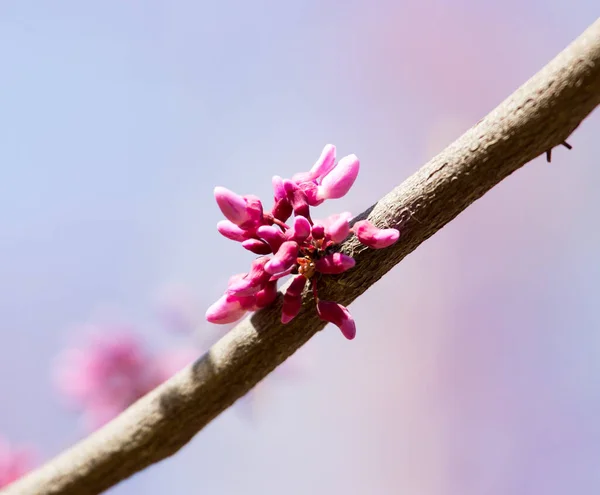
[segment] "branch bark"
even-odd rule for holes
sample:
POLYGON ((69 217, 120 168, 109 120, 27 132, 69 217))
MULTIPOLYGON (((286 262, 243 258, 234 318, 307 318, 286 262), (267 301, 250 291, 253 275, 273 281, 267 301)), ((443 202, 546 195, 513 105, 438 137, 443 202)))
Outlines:
MULTIPOLYGON (((343 246, 344 251, 355 257, 358 266, 344 274, 330 278, 320 288, 321 297, 348 305, 418 246, 503 179, 532 159, 563 143, 580 123, 600 102, 600 19, 537 74, 465 134, 359 217, 370 219, 380 226, 399 227, 402 236, 397 244, 384 250, 369 250, 353 239, 343 246)), ((247 392, 323 327, 324 323, 318 320, 312 299, 307 297, 300 315, 287 326, 280 323, 281 301, 281 296, 274 305, 255 314, 235 327, 195 363, 140 400, 112 422, 4 490, 4 495, 45 494, 95 494, 107 489, 137 472, 175 453, 216 416, 247 392)))

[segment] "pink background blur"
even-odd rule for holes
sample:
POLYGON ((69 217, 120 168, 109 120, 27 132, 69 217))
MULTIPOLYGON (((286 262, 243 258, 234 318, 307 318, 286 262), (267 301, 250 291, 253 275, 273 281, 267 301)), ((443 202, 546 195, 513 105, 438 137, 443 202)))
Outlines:
MULTIPOLYGON (((0 315, 0 433, 16 443, 34 443, 49 458, 80 438, 76 417, 61 407, 49 380, 54 358, 67 344, 76 325, 107 314, 138 325, 154 349, 176 340, 155 323, 152 300, 169 283, 191 288, 201 313, 222 291, 229 275, 245 270, 253 256, 217 234, 214 224, 222 218, 211 196, 214 185, 270 198, 270 177, 309 169, 326 142, 335 143, 340 156, 355 152, 361 160, 361 175, 348 197, 326 204, 316 212, 362 211, 485 115, 597 18, 598 1, 547 0, 488 2, 469 0, 384 1, 226 2, 163 1, 39 2, 8 0, 0 4, 0 315)), ((433 237, 350 307, 359 327, 356 340, 348 343, 334 327, 325 329, 298 354, 303 376, 276 380, 259 395, 252 419, 228 410, 175 457, 114 488, 110 493, 365 494, 474 495, 600 493, 600 228, 599 113, 594 114, 569 138, 574 150, 556 149, 550 165, 541 156, 512 176, 433 237)), ((219 334, 207 324, 199 324, 196 339, 219 334)))

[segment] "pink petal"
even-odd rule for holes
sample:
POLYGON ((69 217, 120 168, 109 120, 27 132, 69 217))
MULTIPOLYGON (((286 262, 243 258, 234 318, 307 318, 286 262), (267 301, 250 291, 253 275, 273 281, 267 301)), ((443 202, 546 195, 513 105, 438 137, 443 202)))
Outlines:
POLYGON ((322 178, 328 174, 335 166, 336 151, 336 147, 331 144, 327 144, 324 148, 319 158, 316 163, 312 167, 310 172, 313 176, 314 179, 318 180, 322 178))
POLYGON ((279 176, 273 176, 272 181, 272 183, 274 191, 274 197, 275 201, 285 198, 287 194, 284 187, 284 183, 283 179, 279 176))
POLYGON ((301 216, 296 216, 294 219, 294 223, 291 229, 286 232, 287 239, 296 241, 298 243, 302 243, 308 238, 311 233, 311 226, 309 222, 305 217, 301 216))
POLYGON ((239 225, 241 228, 248 229, 254 229, 260 225, 261 225, 263 218, 263 208, 262 203, 258 197, 253 195, 247 195, 243 197, 246 202, 246 210, 247 220, 239 225))
POLYGON ((312 235, 313 239, 318 240, 323 239, 325 236, 325 230, 324 226, 319 224, 315 224, 312 228, 312 235))
POLYGON ((234 322, 243 317, 247 310, 243 308, 239 300, 226 294, 207 309, 206 316, 207 321, 217 324, 225 324, 234 322))
POLYGON ((248 220, 248 215, 246 211, 247 205, 245 199, 241 196, 223 187, 217 186, 214 190, 214 195, 218 205, 225 217, 235 224, 238 225, 248 220))
POLYGON ((227 289, 227 293, 243 297, 246 296, 253 295, 264 287, 264 284, 268 282, 271 274, 265 271, 265 265, 273 258, 267 257, 261 257, 254 260, 252 263, 250 271, 243 279, 238 279, 229 284, 227 289))
POLYGON ((362 220, 354 224, 352 228, 353 231, 361 243, 372 248, 378 249, 387 247, 395 243, 399 238, 399 231, 393 228, 385 229, 380 229, 367 220, 362 220))
POLYGON ((240 228, 232 222, 228 220, 223 220, 217 223, 217 229, 223 236, 227 238, 238 242, 242 242, 246 240, 251 236, 250 232, 240 228))
POLYGON ((339 327, 345 337, 350 340, 354 339, 356 332, 356 328, 355 323, 350 313, 347 308, 334 302, 321 300, 317 303, 317 310, 319 317, 323 320, 334 324, 339 327))
POLYGON ((287 195, 288 200, 292 206, 295 215, 302 216, 310 220, 310 210, 306 195, 298 185, 293 182, 289 180, 285 180, 284 185, 287 195))
POLYGON ((242 246, 246 249, 256 254, 261 255, 271 254, 272 250, 270 246, 266 243, 261 240, 257 239, 249 239, 243 242, 242 241, 242 246))
POLYGON ((353 217, 349 212, 344 212, 331 218, 330 224, 327 228, 327 232, 330 238, 333 242, 337 244, 343 242, 348 236, 350 232, 349 220, 353 217))
POLYGON ((281 245, 286 239, 286 237, 279 228, 272 225, 263 225, 258 228, 256 232, 259 237, 268 243, 274 253, 278 251, 281 245))
POLYGON ((284 271, 271 276, 269 280, 270 282, 278 280, 290 274, 294 269, 295 265, 291 265, 288 269, 284 271))
POLYGON ((219 207, 226 218, 236 225, 244 229, 258 226, 262 219, 262 204, 257 196, 249 195, 243 197, 223 187, 218 186, 214 190, 215 198, 219 207))
POLYGON ((268 306, 274 302, 277 296, 277 280, 268 282, 266 285, 261 291, 257 292, 256 297, 256 308, 260 309, 268 306))
POLYGON ((302 275, 298 275, 293 280, 289 287, 287 289, 284 297, 281 320, 283 324, 286 324, 294 318, 300 311, 302 304, 302 293, 306 284, 307 279, 302 275))
POLYGON ((298 184, 299 187, 303 192, 306 198, 306 201, 310 207, 311 206, 315 207, 320 205, 325 200, 319 198, 319 187, 313 180, 308 182, 302 182, 298 184))
POLYGON ((268 262, 265 266, 265 271, 270 274, 273 275, 287 270, 296 263, 299 247, 297 243, 293 241, 285 241, 272 258, 268 262))
POLYGON ((355 266, 355 259, 342 253, 337 252, 324 256, 315 262, 316 270, 324 274, 339 274, 355 266))
POLYGON ((290 217, 293 212, 293 208, 289 200, 285 197, 276 201, 271 212, 272 216, 281 221, 284 222, 290 217))
POLYGON ((300 183, 319 179, 324 176, 335 166, 336 150, 335 146, 331 144, 327 144, 324 148, 319 158, 308 173, 302 173, 294 175, 293 178, 294 182, 300 183))
POLYGON ((340 160, 338 164, 324 177, 319 188, 318 199, 335 199, 343 197, 349 191, 357 177, 360 164, 358 158, 354 155, 348 155, 340 160))

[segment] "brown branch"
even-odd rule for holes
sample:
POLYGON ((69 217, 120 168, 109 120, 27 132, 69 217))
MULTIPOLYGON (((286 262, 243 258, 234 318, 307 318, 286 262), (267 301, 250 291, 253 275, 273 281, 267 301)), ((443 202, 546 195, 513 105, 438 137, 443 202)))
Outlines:
MULTIPOLYGON (((363 214, 382 226, 398 227, 402 232, 398 244, 384 250, 367 250, 354 240, 345 244, 344 250, 356 257, 357 267, 340 276, 332 277, 322 288, 323 297, 349 304, 419 245, 503 179, 532 159, 563 143, 584 118, 600 103, 600 19, 542 70, 454 143, 363 214)), ((281 296, 277 303, 238 325, 226 335, 203 357, 127 410, 118 418, 7 489, 5 494, 96 494, 141 470, 175 453, 210 421, 248 391, 324 326, 317 318, 310 297, 303 302, 307 306, 293 322, 284 326, 280 324, 281 296)))

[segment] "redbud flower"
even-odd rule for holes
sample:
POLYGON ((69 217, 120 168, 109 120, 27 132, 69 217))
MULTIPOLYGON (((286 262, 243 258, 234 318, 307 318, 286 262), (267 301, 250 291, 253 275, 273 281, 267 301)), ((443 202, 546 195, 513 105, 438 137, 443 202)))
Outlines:
POLYGON ((224 236, 230 239, 235 241, 242 242, 250 238, 251 233, 239 227, 232 222, 228 220, 223 220, 218 223, 217 226, 218 231, 224 236))
POLYGON ((242 304, 243 298, 229 294, 225 294, 208 308, 206 315, 207 321, 217 324, 225 324, 234 322, 243 317, 254 302, 253 298, 251 299, 252 304, 248 305, 242 304))
POLYGON ((272 275, 286 271, 295 264, 299 248, 298 244, 294 241, 285 241, 280 247, 273 257, 265 264, 265 271, 272 275))
POLYGON ((321 319, 332 323, 339 327, 345 337, 350 340, 354 339, 356 332, 356 327, 353 319, 347 308, 334 302, 321 300, 317 303, 317 310, 321 319))
POLYGON ((355 266, 355 262, 354 258, 342 253, 338 252, 326 255, 315 261, 315 266, 318 272, 325 274, 340 274, 355 266))
POLYGON ((250 195, 246 196, 240 196, 233 192, 223 187, 216 187, 214 191, 215 198, 219 207, 226 218, 234 224, 243 229, 255 227, 261 224, 263 212, 262 205, 259 199, 255 196, 250 195))
POLYGON ((253 253, 261 255, 270 254, 272 251, 271 247, 263 241, 258 239, 248 239, 242 242, 242 246, 249 251, 253 252, 253 253))
POLYGON ((297 275, 287 289, 284 298, 281 321, 285 324, 292 320, 300 311, 302 303, 302 293, 308 279, 302 275, 297 275))
POLYGON ((55 384, 58 390, 70 405, 83 413, 84 424, 90 429, 96 429, 120 413, 139 398, 152 390, 193 359, 197 353, 191 350, 154 356, 148 353, 140 341, 128 328, 118 327, 96 328, 85 344, 67 349, 59 356, 55 372, 55 384))
POLYGON ((301 183, 318 180, 325 176, 335 166, 336 150, 335 146, 331 144, 327 144, 324 148, 319 158, 308 173, 300 173, 293 176, 293 180, 297 183, 301 183))
POLYGON ((29 447, 17 447, 13 446, 6 440, 0 436, 0 489, 10 484, 23 476, 33 468, 37 455, 33 448, 29 447))
POLYGON ((341 198, 348 192, 358 176, 360 163, 356 155, 348 155, 335 164, 336 150, 333 145, 327 145, 309 172, 295 174, 291 180, 273 176, 274 205, 272 211, 264 213, 259 199, 252 196, 239 196, 224 188, 215 188, 215 198, 228 221, 218 223, 219 232, 230 239, 240 242, 245 249, 264 256, 257 258, 252 264, 250 272, 230 279, 225 295, 209 308, 205 317, 213 323, 230 323, 240 318, 246 313, 266 306, 275 300, 277 280, 289 274, 296 275, 284 295, 281 322, 288 323, 301 311, 303 291, 308 283, 316 301, 319 317, 338 326, 348 339, 354 338, 356 330, 354 321, 346 308, 334 302, 319 300, 317 285, 322 276, 340 274, 354 267, 355 259, 339 251, 338 247, 353 231, 364 245, 376 248, 386 247, 397 241, 399 234, 396 229, 379 229, 366 221, 358 222, 350 229, 351 214, 347 212, 332 216, 322 221, 312 222, 310 207, 317 206, 327 199, 341 198), (293 213, 295 217, 291 226, 285 223, 293 213))
POLYGON ((379 229, 367 220, 363 220, 355 223, 352 229, 361 243, 369 247, 377 249, 388 247, 396 242, 399 237, 399 231, 396 229, 379 229))

